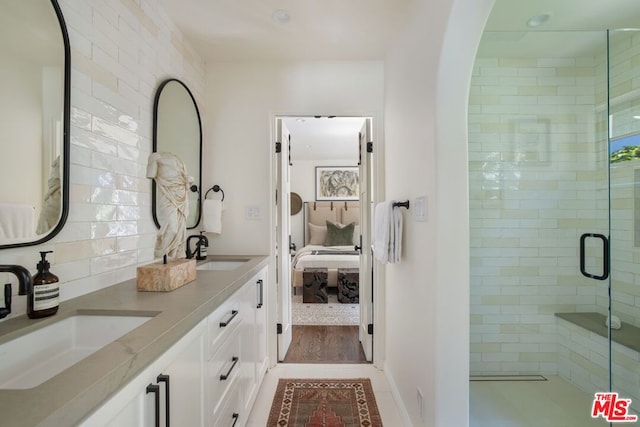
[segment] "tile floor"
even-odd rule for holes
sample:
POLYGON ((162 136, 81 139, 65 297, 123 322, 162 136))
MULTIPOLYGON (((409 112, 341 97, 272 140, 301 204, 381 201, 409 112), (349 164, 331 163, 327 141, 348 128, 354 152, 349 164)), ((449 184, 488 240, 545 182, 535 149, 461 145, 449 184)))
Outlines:
POLYGON ((402 419, 392 395, 390 386, 383 372, 369 364, 347 365, 312 364, 278 364, 275 368, 271 369, 266 375, 247 423, 247 427, 265 427, 271 407, 278 380, 284 378, 370 378, 375 396, 377 405, 381 415, 384 426, 395 427, 403 426, 402 419))
POLYGON ((602 418, 592 419, 590 415, 594 396, 581 391, 557 376, 546 376, 549 381, 492 381, 486 382, 474 381, 470 382, 470 427, 601 427, 609 425, 602 418))
MULTIPOLYGON (((593 396, 579 390, 557 376, 547 376, 548 381, 497 382, 493 381, 484 382, 474 381, 470 383, 470 427, 604 427, 609 425, 603 419, 591 419, 590 414, 593 396)), ((247 423, 247 427, 265 427, 279 378, 346 378, 365 377, 371 379, 378 407, 385 427, 400 427, 404 425, 384 373, 371 365, 279 364, 267 373, 247 423)))

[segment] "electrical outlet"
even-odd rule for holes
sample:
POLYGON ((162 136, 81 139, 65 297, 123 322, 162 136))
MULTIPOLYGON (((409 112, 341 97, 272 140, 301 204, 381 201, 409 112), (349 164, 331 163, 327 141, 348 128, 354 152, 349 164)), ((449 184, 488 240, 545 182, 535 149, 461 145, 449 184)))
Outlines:
POLYGON ((422 392, 418 387, 417 390, 417 402, 420 419, 424 424, 425 418, 424 397, 422 392))
POLYGON ((245 218, 248 220, 257 220, 261 219, 261 210, 259 205, 247 205, 245 211, 245 218))

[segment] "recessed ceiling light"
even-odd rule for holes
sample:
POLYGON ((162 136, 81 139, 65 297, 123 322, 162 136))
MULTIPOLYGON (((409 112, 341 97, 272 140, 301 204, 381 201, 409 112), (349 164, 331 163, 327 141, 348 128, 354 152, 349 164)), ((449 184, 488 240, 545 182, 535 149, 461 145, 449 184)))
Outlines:
POLYGON ((286 24, 290 22, 291 18, 290 14, 285 10, 281 9, 277 9, 279 10, 274 11, 272 15, 272 19, 276 22, 280 24, 286 24))
POLYGON ((297 118, 296 121, 300 123, 302 123, 306 121, 305 119, 301 118, 297 118))
POLYGON ((633 120, 634 119, 640 120, 640 115, 637 115, 633 116, 633 120))
POLYGON ((543 13, 529 18, 526 24, 529 27, 533 28, 538 27, 542 25, 548 21, 551 17, 551 13, 543 13))

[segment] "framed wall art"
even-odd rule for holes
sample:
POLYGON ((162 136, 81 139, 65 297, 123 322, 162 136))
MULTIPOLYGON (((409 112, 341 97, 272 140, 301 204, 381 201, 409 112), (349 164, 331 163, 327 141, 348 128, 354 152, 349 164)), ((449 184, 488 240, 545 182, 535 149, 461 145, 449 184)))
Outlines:
POLYGON ((357 166, 351 167, 335 167, 317 166, 315 171, 316 175, 316 201, 331 200, 359 200, 359 169, 357 166))

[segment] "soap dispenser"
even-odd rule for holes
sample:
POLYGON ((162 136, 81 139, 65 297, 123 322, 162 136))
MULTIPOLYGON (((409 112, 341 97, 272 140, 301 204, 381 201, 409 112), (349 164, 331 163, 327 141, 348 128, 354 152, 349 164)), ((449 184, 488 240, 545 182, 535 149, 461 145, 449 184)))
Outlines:
POLYGON ((27 308, 27 316, 32 319, 45 317, 53 315, 58 311, 59 301, 59 279, 49 271, 50 265, 45 256, 53 251, 40 251, 41 259, 37 266, 38 271, 32 280, 33 287, 32 292, 28 299, 27 308))

